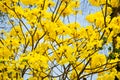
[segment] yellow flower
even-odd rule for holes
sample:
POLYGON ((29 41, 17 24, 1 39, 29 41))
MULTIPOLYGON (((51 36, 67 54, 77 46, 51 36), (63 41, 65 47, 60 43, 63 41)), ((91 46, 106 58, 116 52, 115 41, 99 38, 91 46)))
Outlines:
POLYGON ((20 26, 14 26, 11 30, 9 35, 12 35, 10 36, 15 37, 21 39, 23 38, 23 34, 21 30, 20 26))
POLYGON ((51 0, 48 1, 48 6, 53 7, 55 6, 55 2, 54 2, 51 0))
POLYGON ((94 6, 100 6, 100 0, 87 0, 94 6))
POLYGON ((60 1, 67 2, 73 1, 71 0, 62 0, 60 1))
POLYGON ((66 4, 63 4, 60 6, 59 13, 61 13, 62 12, 62 14, 61 14, 64 17, 69 15, 72 14, 72 6, 69 5, 67 7, 66 4), (62 11, 63 11, 63 12, 62 11))
POLYGON ((119 35, 116 39, 117 42, 116 47, 118 50, 120 47, 120 38, 119 35))
POLYGON ((120 1, 118 0, 109 0, 109 1, 112 6, 112 7, 116 7, 120 6, 120 1))
POLYGON ((91 64, 91 68, 94 68, 102 65, 106 63, 106 58, 104 54, 96 54, 92 56, 91 64))
POLYGON ((5 6, 4 5, 0 0, 0 9, 2 12, 6 12, 5 8, 8 8, 5 6))
POLYGON ((26 5, 30 5, 31 4, 32 5, 40 1, 44 1, 42 0, 21 0, 22 3, 26 5))
POLYGON ((74 8, 79 8, 80 4, 80 1, 78 0, 74 0, 76 1, 73 1, 69 4, 74 8))
POLYGON ((22 7, 20 6, 15 6, 15 12, 19 15, 24 15, 24 11, 22 7))
POLYGON ((90 14, 86 16, 86 20, 92 23, 95 22, 95 18, 94 14, 90 14))
POLYGON ((106 3, 106 0, 87 0, 94 6, 99 6, 106 3))
POLYGON ((64 65, 69 63, 69 62, 66 58, 62 58, 59 62, 60 65, 64 65))
MULTIPOLYGON (((107 15, 110 15, 112 12, 112 8, 111 7, 107 7, 107 15)), ((103 8, 103 12, 105 16, 105 12, 106 8, 105 10, 106 6, 104 6, 103 8)))

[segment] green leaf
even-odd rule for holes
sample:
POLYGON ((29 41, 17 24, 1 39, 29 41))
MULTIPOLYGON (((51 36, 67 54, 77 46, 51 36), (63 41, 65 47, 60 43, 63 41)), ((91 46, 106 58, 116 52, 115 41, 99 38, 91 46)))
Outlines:
POLYGON ((116 49, 115 47, 115 52, 120 53, 120 49, 116 49))
POLYGON ((115 57, 116 59, 115 54, 110 54, 109 57, 109 59, 115 59, 115 57))
POLYGON ((99 50, 102 50, 103 48, 104 47, 99 47, 99 50))
POLYGON ((111 51, 111 47, 109 47, 108 50, 111 51))
POLYGON ((23 59, 22 62, 27 62, 28 60, 27 59, 23 59))
POLYGON ((107 41, 107 37, 103 37, 103 42, 106 43, 107 41))

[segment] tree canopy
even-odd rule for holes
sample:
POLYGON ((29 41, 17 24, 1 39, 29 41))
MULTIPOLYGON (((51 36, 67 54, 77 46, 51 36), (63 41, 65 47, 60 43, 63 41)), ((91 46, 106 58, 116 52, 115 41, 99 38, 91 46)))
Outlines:
POLYGON ((81 26, 79 21, 78 16, 82 16, 82 12, 80 9, 80 0, 0 0, 0 11, 6 15, 8 27, 10 27, 10 30, 6 30, 4 29, 0 30, 0 79, 3 80, 24 80, 22 79, 35 80, 78 80, 82 79, 84 80, 91 79, 95 79, 93 74, 97 74, 97 80, 120 80, 120 0, 88 0, 91 6, 95 6, 101 8, 101 10, 91 14, 87 15, 85 19, 89 22, 89 26, 81 26))

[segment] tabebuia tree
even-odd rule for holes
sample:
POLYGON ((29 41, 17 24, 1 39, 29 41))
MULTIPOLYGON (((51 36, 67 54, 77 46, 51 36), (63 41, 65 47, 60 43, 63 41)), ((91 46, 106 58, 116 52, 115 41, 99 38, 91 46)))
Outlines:
POLYGON ((10 27, 9 30, 3 30, 5 29, 0 30, 0 80, 26 80, 24 79, 33 80, 81 80, 79 79, 88 80, 96 80, 94 79, 101 80, 120 80, 120 0, 87 0, 92 6, 96 6, 100 8, 100 10, 94 13, 87 15, 85 19, 89 22, 89 26, 81 26, 78 17, 82 16, 80 8, 80 0, 0 0, 0 11, 6 14, 8 27, 10 27))

